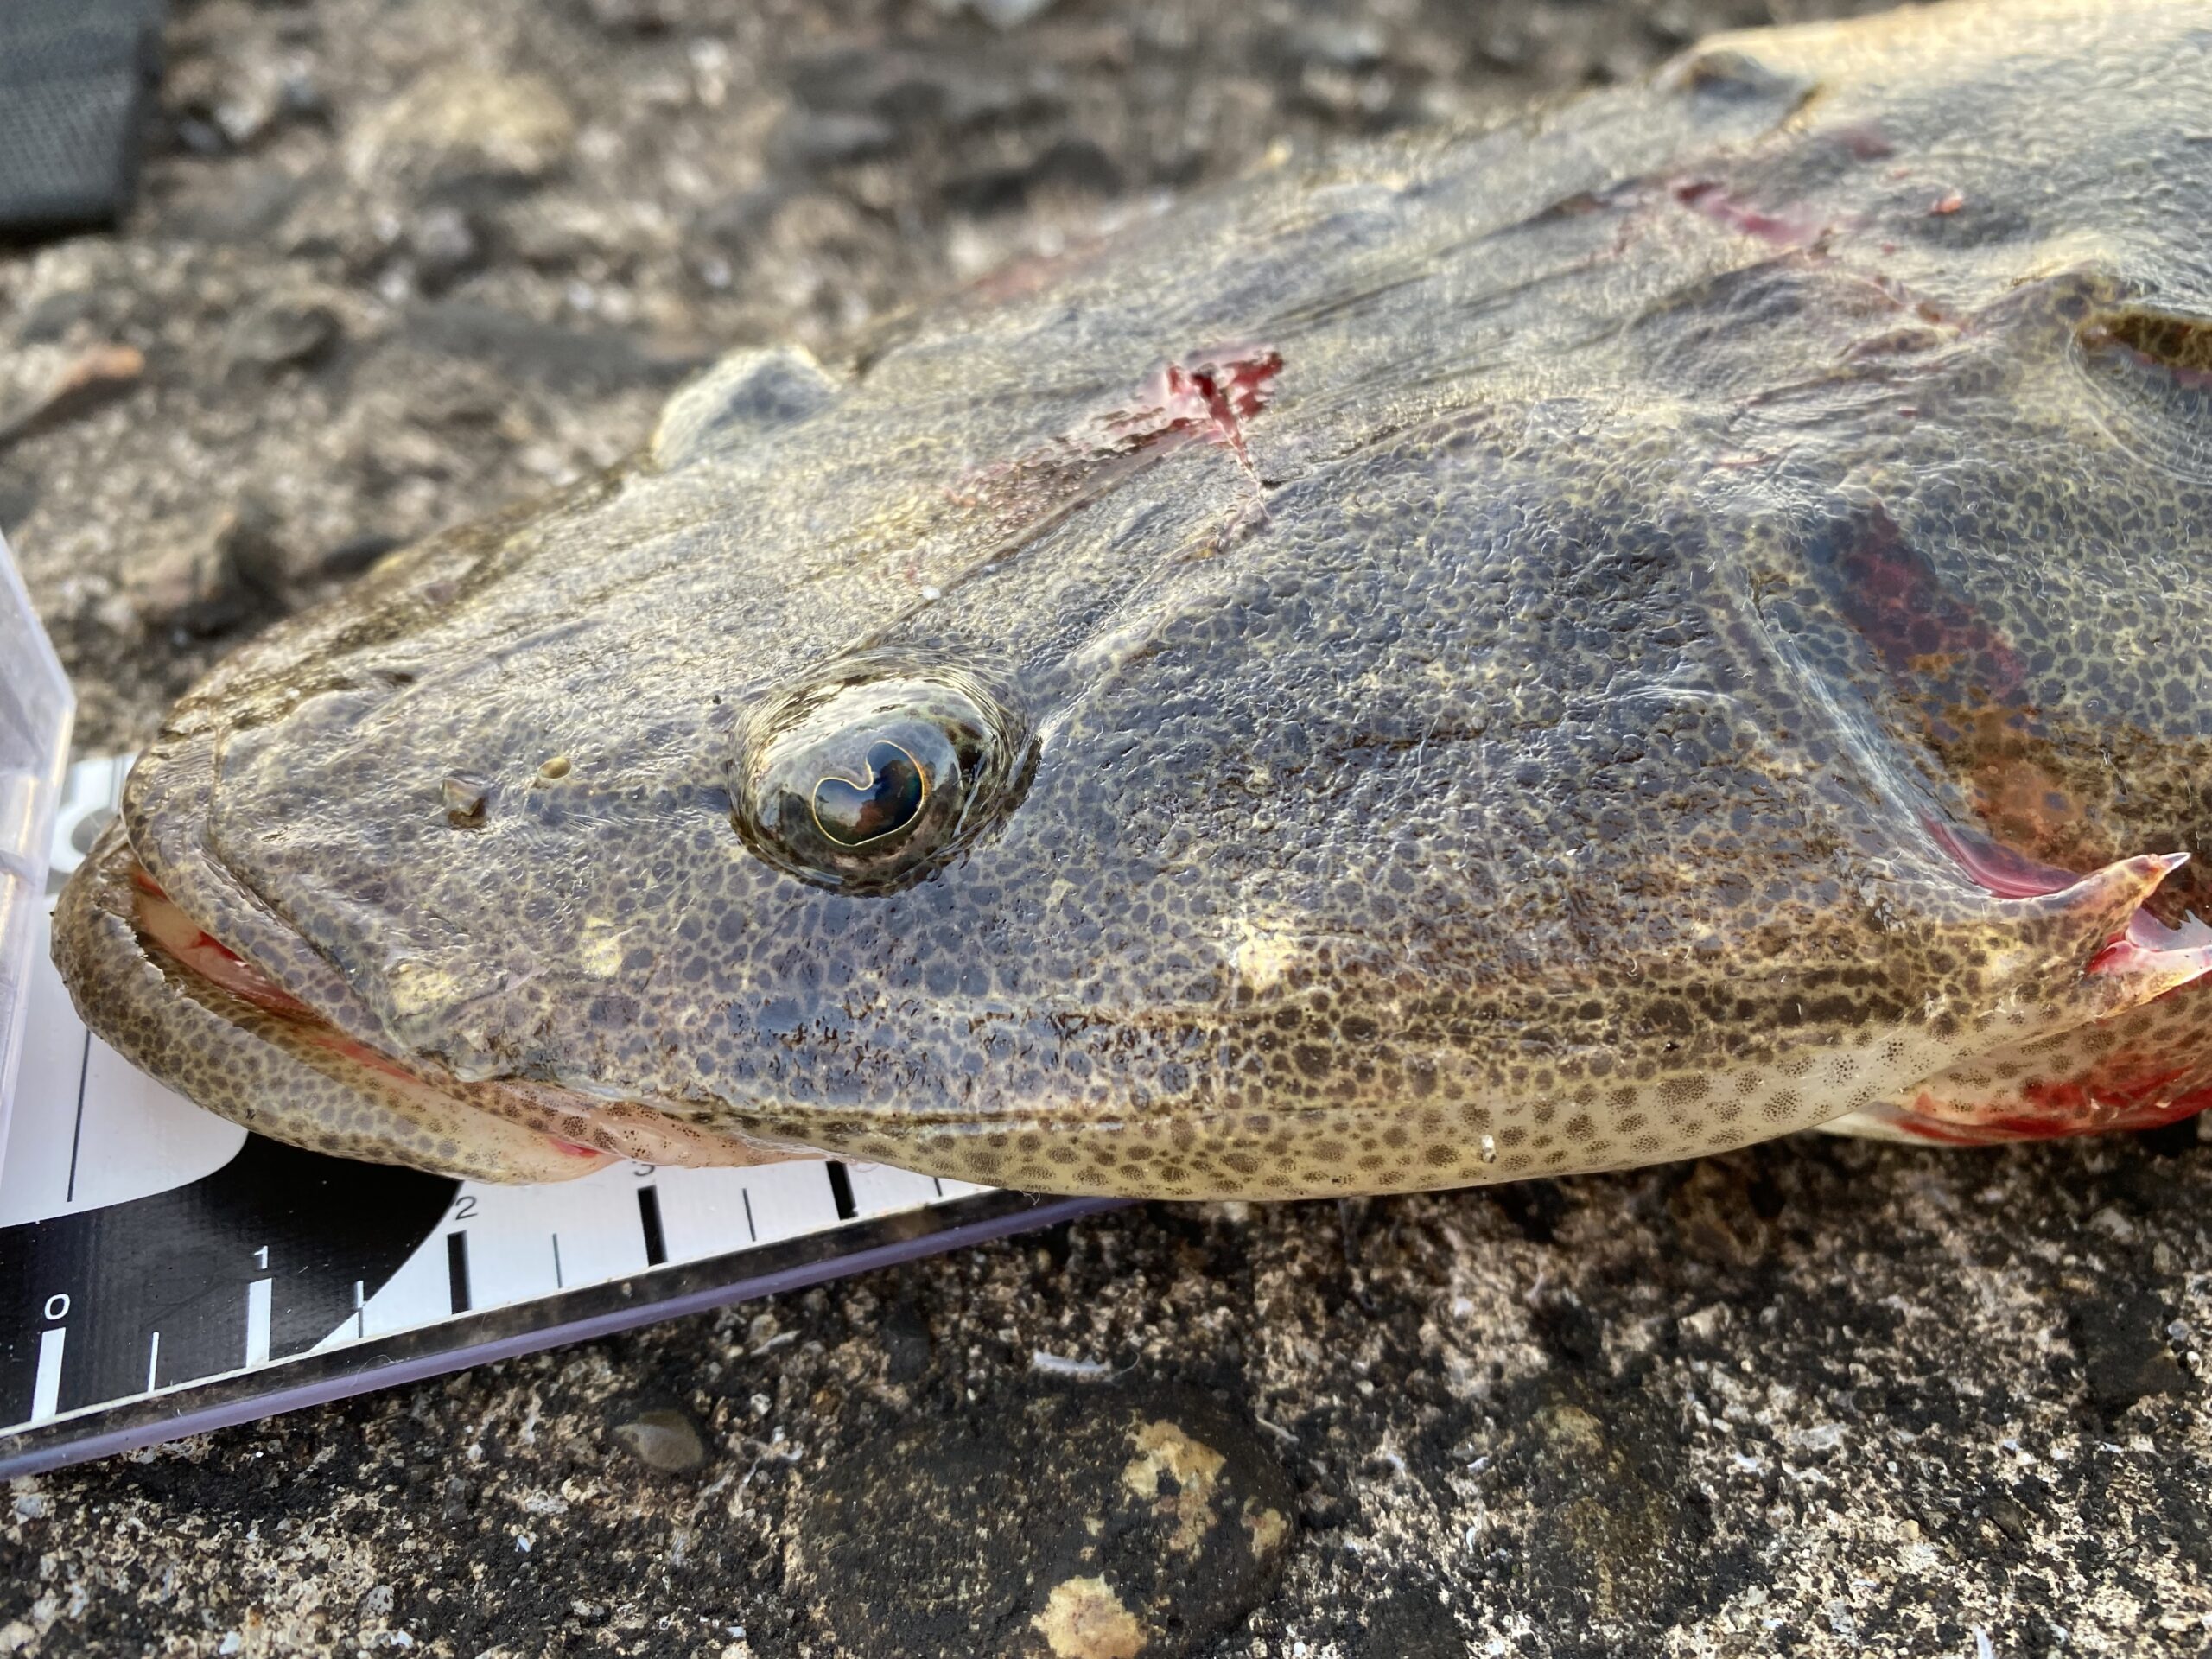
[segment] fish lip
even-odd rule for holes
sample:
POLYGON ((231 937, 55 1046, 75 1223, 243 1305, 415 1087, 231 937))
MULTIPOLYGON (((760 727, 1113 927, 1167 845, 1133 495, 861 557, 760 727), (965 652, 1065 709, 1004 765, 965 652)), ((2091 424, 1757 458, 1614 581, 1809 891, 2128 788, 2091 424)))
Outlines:
POLYGON ((143 901, 159 890, 118 823, 103 836, 70 883, 56 916, 54 951, 65 979, 96 1032, 99 1006, 121 1007, 129 1015, 103 1034, 155 1077, 189 1093, 178 1046, 245 1055, 272 1041, 297 1062, 301 1047, 321 1052, 313 1068, 367 1096, 429 1090, 463 1112, 498 1122, 499 1132, 476 1153, 445 1160, 444 1172, 490 1180, 563 1180, 625 1157, 652 1163, 700 1166, 753 1164, 810 1154, 796 1143, 716 1132, 667 1118, 650 1102, 598 1099, 556 1084, 509 1078, 472 1084, 431 1058, 397 1055, 382 1042, 355 1040, 315 1007, 282 992, 258 966, 224 944, 216 963, 232 962, 251 976, 205 973, 188 956, 220 943, 190 912, 170 902, 169 931, 187 925, 206 937, 180 956, 147 925, 143 901))
MULTIPOLYGON (((470 1077, 436 1054, 397 1042, 349 969, 289 920, 283 904, 224 859, 213 835, 223 748, 232 727, 220 681, 234 666, 226 664, 205 688, 215 707, 199 713, 203 725, 181 724, 164 732, 130 770, 114 833, 124 837, 126 855, 183 917, 312 1020, 389 1070, 457 1098, 474 1084, 512 1081, 563 1101, 579 1117, 613 1102, 639 1103, 635 1096, 496 1072, 470 1077)), ((134 916, 118 916, 142 963, 158 972, 188 974, 228 996, 235 993, 147 943, 134 916)), ((86 862, 116 856, 103 837, 86 862)), ((283 1012, 244 999, 264 1014, 283 1012)))
POLYGON ((125 784, 120 810, 121 832, 137 864, 187 918, 287 995, 356 1042, 383 1052, 390 1045, 382 1025, 342 964, 331 959, 292 924, 281 905, 223 860, 213 836, 214 805, 223 748, 231 725, 219 715, 212 725, 167 729, 132 766, 125 784))
POLYGON ((346 1062, 399 1075, 458 1098, 463 1081, 450 1069, 422 1054, 399 1052, 346 970, 290 923, 281 906, 222 859, 211 830, 223 745, 232 728, 219 687, 238 669, 235 660, 219 667, 190 699, 208 703, 167 728, 130 768, 117 820, 87 854, 82 875, 109 887, 120 876, 130 895, 153 891, 213 944, 277 993, 278 1004, 246 996, 149 938, 134 902, 103 896, 99 905, 120 925, 111 944, 130 950, 141 969, 188 979, 269 1015, 327 1030, 351 1049, 334 1048, 346 1062))
MULTIPOLYGON (((348 1029, 332 1010, 294 992, 262 958, 232 944, 223 926, 225 918, 181 903, 149 870, 126 825, 120 849, 95 847, 92 858, 108 860, 113 868, 92 874, 109 882, 120 876, 125 908, 104 906, 123 925, 117 935, 145 966, 222 998, 238 1001, 306 1032, 351 1064, 389 1071, 457 1096, 458 1079, 450 1071, 421 1057, 401 1057, 377 1035, 348 1029), (167 906, 200 935, 196 948, 177 948, 181 941, 164 938, 149 917, 149 900, 167 906), (234 963, 233 972, 209 971, 234 963)), ((305 939, 294 932, 291 938, 305 949, 305 939)))
MULTIPOLYGON (((249 1005, 266 1015, 286 1021, 349 1064, 404 1077, 463 1102, 464 1078, 431 1056, 397 1053, 388 1042, 359 1036, 345 1029, 328 1012, 290 993, 263 963, 234 947, 161 887, 131 849, 127 878, 136 905, 124 918, 132 945, 143 960, 161 972, 182 976, 199 988, 249 1005), (200 934, 198 950, 177 950, 149 923, 147 899, 167 905, 200 934), (208 971, 234 963, 234 972, 208 971)), ((566 1090, 584 1105, 589 1098, 581 1091, 566 1090)))
MULTIPOLYGON (((526 1122, 488 1123, 481 1135, 450 1133, 484 1114, 479 1103, 438 1081, 416 1077, 372 1047, 343 1039, 309 1013, 280 1014, 200 973, 149 939, 137 925, 141 889, 130 878, 137 861, 120 821, 105 831, 65 887, 54 916, 53 957, 88 1027, 149 1075, 235 1122, 300 1144, 374 1161, 404 1163, 452 1176, 487 1179, 569 1180, 613 1161, 613 1153, 568 1144, 526 1122), (286 1109, 283 1092, 296 1086, 318 1092, 326 1109, 344 1097, 391 1112, 397 1136, 365 1130, 358 1116, 286 1109), (439 1103, 428 1116, 407 1109, 410 1098, 419 1105, 439 1103)), ((177 909, 165 923, 197 928, 177 909)))
POLYGON ((319 1010, 283 991, 264 966, 229 946, 201 920, 181 906, 158 885, 133 852, 125 875, 137 897, 132 932, 141 953, 204 986, 241 998, 281 1017, 336 1030, 335 1023, 319 1010), (171 910, 199 934, 193 947, 180 948, 162 938, 149 917, 148 899, 171 910), (210 957, 236 965, 237 971, 226 974, 209 970, 217 964, 210 957))

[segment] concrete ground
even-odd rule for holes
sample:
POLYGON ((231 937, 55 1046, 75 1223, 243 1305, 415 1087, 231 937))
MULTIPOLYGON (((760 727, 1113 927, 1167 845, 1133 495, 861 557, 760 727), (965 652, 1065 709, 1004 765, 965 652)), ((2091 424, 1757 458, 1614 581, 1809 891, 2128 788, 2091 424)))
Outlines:
MULTIPOLYGON (((0 1510, 0 1654, 760 1656, 1291 1656, 2193 1653, 2212 1649, 2212 1419, 2201 1354, 2212 1329, 2212 1154, 2189 1134, 1953 1155, 1802 1139, 1699 1165, 1456 1195, 1271 1208, 1160 1206, 12 1485, 0 1510)), ((0 256, 0 516, 82 694, 86 753, 142 741, 168 698, 257 625, 332 591, 387 548, 612 461, 639 442, 665 390, 719 346, 795 337, 821 346, 912 296, 1098 232, 1161 197, 1233 175, 1274 145, 1466 116, 1643 69, 1708 27, 1766 19, 1758 0, 1130 5, 1096 0, 480 0, 179 4, 143 203, 124 232, 0 256)), ((1873 9, 1774 2, 1777 15, 1873 9)))

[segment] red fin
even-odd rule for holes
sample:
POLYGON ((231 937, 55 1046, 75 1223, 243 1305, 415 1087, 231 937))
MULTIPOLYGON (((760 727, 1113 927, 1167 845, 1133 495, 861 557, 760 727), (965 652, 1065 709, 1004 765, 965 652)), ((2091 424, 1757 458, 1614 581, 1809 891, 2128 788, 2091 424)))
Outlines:
POLYGON ((1967 829, 1930 819, 1929 828, 1935 839, 1978 885, 1999 898, 2013 900, 2050 899, 2065 906, 2109 906, 2113 894, 2132 894, 2136 908, 2083 965, 2085 974, 2125 980, 2135 992, 2128 1005, 2145 1001, 2212 973, 2212 927, 2190 916, 2180 928, 2167 927, 2142 906, 2170 874, 2190 861, 2187 853, 2138 855, 2085 876, 2042 862, 1967 829))
POLYGON ((2062 995, 2081 1017, 2059 1030, 2112 1018, 2212 974, 2212 942, 2197 942, 2202 925, 2192 922, 2188 930, 2168 930, 2142 908, 2168 876, 2188 861, 2189 854, 2173 853, 2126 858, 2077 879, 2062 891, 2010 899, 2024 916, 2070 917, 2088 931, 2088 949, 2069 964, 2063 956, 2052 965, 2068 977, 2062 995))
POLYGON ((2186 1119, 2212 1105, 2212 992, 2193 987, 2212 983, 2212 929, 2196 918, 2170 928, 2140 906, 2188 857, 2181 853, 2141 855, 2081 876, 2039 862, 1969 832, 1931 824, 1932 833, 1977 884, 2021 912, 2077 915, 2090 925, 2069 979, 2051 983, 2044 994, 2080 1014, 2072 1023, 1965 1059, 1925 1080, 1908 1096, 1863 1114, 1905 1135, 1946 1144, 1980 1144, 2156 1128, 2186 1119))
MULTIPOLYGON (((2110 942, 2088 964, 2089 974, 2152 974, 2175 976, 2175 985, 2187 983, 2212 972, 2212 928, 2191 915, 2180 928, 2168 928, 2148 912, 2139 909, 2124 934, 2110 942)), ((2185 855, 2170 855, 2177 866, 2185 855)))
POLYGON ((2212 1081, 2174 1093, 2172 1084, 2184 1076, 2202 1077, 2198 1069, 2131 1073, 2117 1065, 2110 1073, 2091 1074, 2054 1084, 2034 1084, 2024 1091, 2027 1103, 2038 1110, 1976 1112, 1973 1107, 1918 1096, 1910 1106, 1882 1108, 1879 1114, 1894 1128, 1921 1139, 1948 1145, 1986 1145, 2158 1128, 2191 1118, 2212 1107, 2212 1081))
POLYGON ((2148 1028, 2134 1033, 2154 1043, 2149 1049, 2126 1039, 2101 1049, 2050 1040, 1999 1056, 1986 1056, 1929 1081, 1906 1103, 1877 1106, 1866 1114, 1910 1136, 1942 1144, 1980 1145, 2157 1128, 2188 1119, 2212 1107, 2212 1052, 2158 1046, 2159 1032, 2148 1028))

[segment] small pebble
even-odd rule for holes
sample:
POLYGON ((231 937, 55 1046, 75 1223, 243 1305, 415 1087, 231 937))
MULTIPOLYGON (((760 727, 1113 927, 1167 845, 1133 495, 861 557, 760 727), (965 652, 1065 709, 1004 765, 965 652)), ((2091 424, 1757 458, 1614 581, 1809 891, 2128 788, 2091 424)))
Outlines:
POLYGON ((706 1448, 697 1430, 688 1416, 672 1408, 656 1408, 640 1412, 635 1418, 615 1427, 614 1434, 628 1450, 650 1468, 664 1472, 685 1472, 697 1468, 706 1459, 706 1448))

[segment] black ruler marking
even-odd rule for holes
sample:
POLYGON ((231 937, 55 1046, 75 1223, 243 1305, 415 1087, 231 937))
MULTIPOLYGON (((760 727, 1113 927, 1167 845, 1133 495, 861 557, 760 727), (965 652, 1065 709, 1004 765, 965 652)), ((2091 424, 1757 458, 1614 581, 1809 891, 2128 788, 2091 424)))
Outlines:
POLYGON ((83 1035, 79 1076, 64 1203, 73 1203, 78 1173, 83 1122, 86 1109, 86 1090, 88 1076, 90 1052, 93 1039, 88 1029, 83 1035))
POLYGON ((741 1192, 747 1228, 749 1243, 758 1243, 758 1236, 748 1189, 741 1186, 741 1192))
POLYGON ((662 1266, 667 1262, 667 1254, 657 1189, 650 1185, 637 1188, 637 1198, 646 1259, 648 1266, 662 1266))
POLYGON ((450 1308, 456 1314, 469 1311, 471 1306, 469 1273, 466 1230, 458 1230, 447 1234, 447 1247, 450 1308))
POLYGON ((856 1219, 857 1209, 848 1170, 841 1161, 830 1160, 825 1164, 837 1216, 842 1220, 856 1219))

